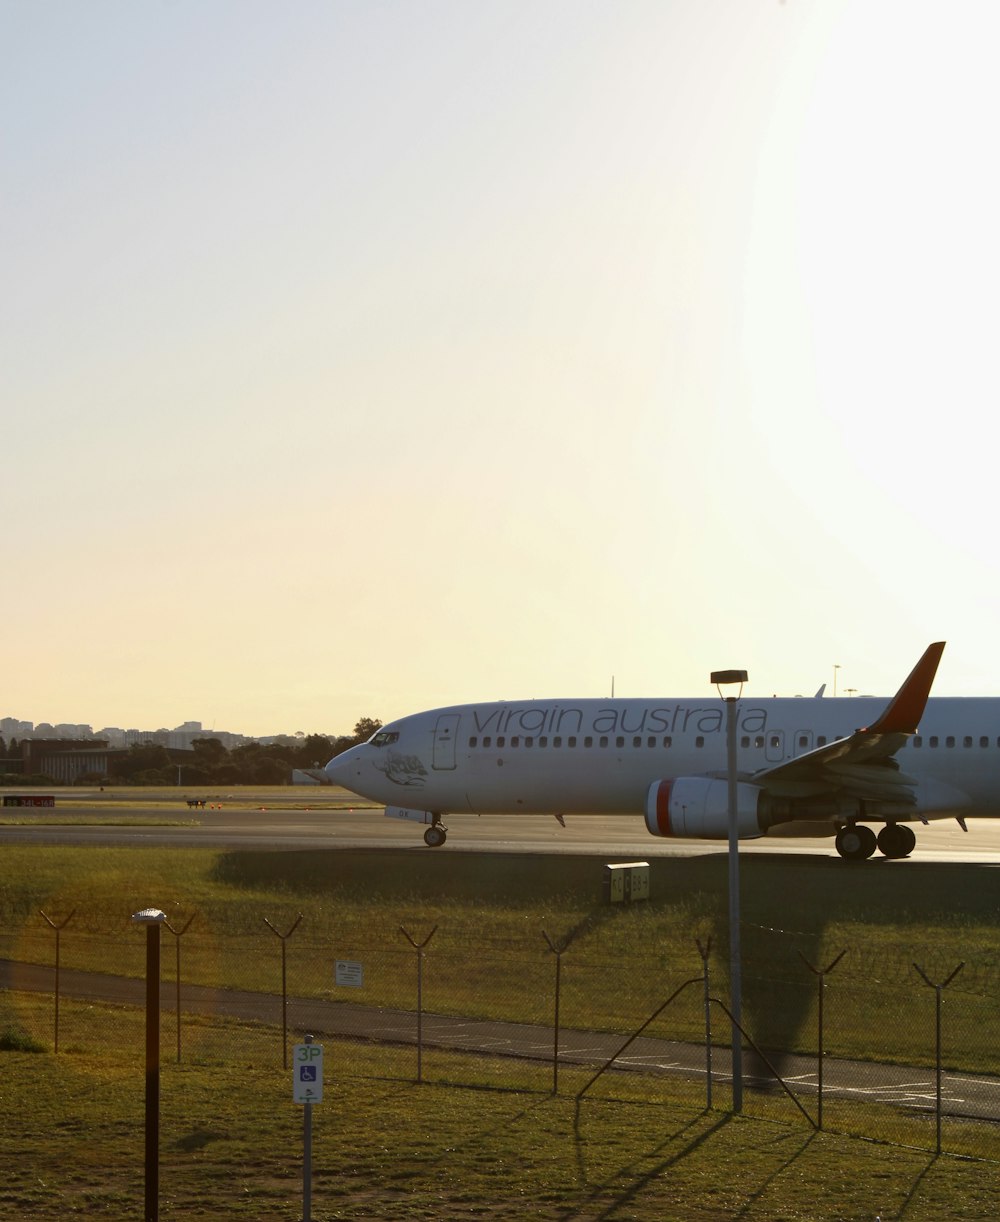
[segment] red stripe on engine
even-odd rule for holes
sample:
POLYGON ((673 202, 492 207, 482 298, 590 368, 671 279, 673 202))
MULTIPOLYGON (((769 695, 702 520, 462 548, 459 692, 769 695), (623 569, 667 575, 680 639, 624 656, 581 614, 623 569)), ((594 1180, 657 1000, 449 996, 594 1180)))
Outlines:
POLYGON ((671 786, 671 782, 665 781, 658 786, 656 798, 656 820, 660 836, 668 837, 673 835, 670 823, 669 805, 671 786))

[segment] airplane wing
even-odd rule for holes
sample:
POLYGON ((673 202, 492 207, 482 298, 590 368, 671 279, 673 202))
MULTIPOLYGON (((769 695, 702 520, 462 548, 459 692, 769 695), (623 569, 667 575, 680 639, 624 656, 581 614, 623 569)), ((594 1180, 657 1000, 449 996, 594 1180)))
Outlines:
POLYGON ((806 796, 838 790, 858 798, 891 800, 915 804, 914 786, 916 781, 902 772, 894 755, 918 727, 946 643, 938 642, 929 646, 893 699, 875 722, 845 738, 835 740, 786 762, 758 771, 749 779, 774 794, 785 796, 806 796))

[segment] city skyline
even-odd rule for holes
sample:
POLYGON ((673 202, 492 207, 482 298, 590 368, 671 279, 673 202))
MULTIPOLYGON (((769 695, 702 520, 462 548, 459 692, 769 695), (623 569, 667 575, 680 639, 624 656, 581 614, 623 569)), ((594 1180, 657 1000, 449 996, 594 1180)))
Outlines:
POLYGON ((320 731, 279 731, 266 735, 251 735, 235 730, 206 729, 200 722, 186 721, 177 726, 139 727, 104 726, 94 730, 92 723, 71 723, 31 722, 25 719, 2 717, 0 721, 0 737, 5 743, 26 738, 87 739, 107 740, 111 748, 120 748, 155 740, 172 747, 188 747, 194 738, 218 738, 225 746, 230 747, 253 741, 262 742, 278 739, 305 739, 315 734, 333 740, 339 737, 346 737, 349 732, 335 733, 320 731))
POLYGON ((67 723, 85 709, 96 724, 174 725, 184 709, 251 735, 339 724, 476 700, 583 697, 606 693, 710 695, 713 669, 747 669, 747 694, 814 692, 839 663, 844 686, 891 694, 930 641, 948 640, 935 692, 960 696, 1000 693, 1000 664, 992 649, 1000 608, 1000 558, 994 543, 997 279, 1000 274, 1000 167, 991 155, 1000 7, 980 0, 949 8, 923 0, 698 0, 426 0, 420 4, 173 0, 171 4, 0 3, 0 102, 5 118, 2 249, 5 570, 3 704, 67 723))

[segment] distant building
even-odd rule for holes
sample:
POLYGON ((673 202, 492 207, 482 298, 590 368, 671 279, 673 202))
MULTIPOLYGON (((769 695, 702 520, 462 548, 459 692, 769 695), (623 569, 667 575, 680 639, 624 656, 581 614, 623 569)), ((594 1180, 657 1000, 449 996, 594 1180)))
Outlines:
POLYGON ((71 784, 85 774, 107 775, 109 769, 109 758, 112 754, 105 740, 40 739, 35 738, 21 740, 21 773, 28 775, 44 774, 60 784, 71 784))
POLYGON ((32 734, 34 727, 34 723, 29 721, 22 721, 15 718, 5 717, 0 720, 0 736, 8 740, 12 737, 20 737, 26 734, 32 734))

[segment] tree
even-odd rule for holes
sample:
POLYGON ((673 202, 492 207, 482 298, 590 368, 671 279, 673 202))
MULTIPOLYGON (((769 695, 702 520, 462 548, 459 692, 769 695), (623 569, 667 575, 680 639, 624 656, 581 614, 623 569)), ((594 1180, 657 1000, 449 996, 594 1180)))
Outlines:
POLYGON ((204 737, 191 740, 191 746, 199 763, 206 766, 224 761, 228 753, 225 747, 217 737, 204 737))
POLYGON ((367 741, 384 723, 379 719, 368 717, 362 717, 356 724, 354 728, 354 739, 356 744, 367 741))
POLYGON ((324 765, 334 754, 334 744, 327 736, 318 734, 309 734, 296 754, 299 765, 305 768, 324 765))

